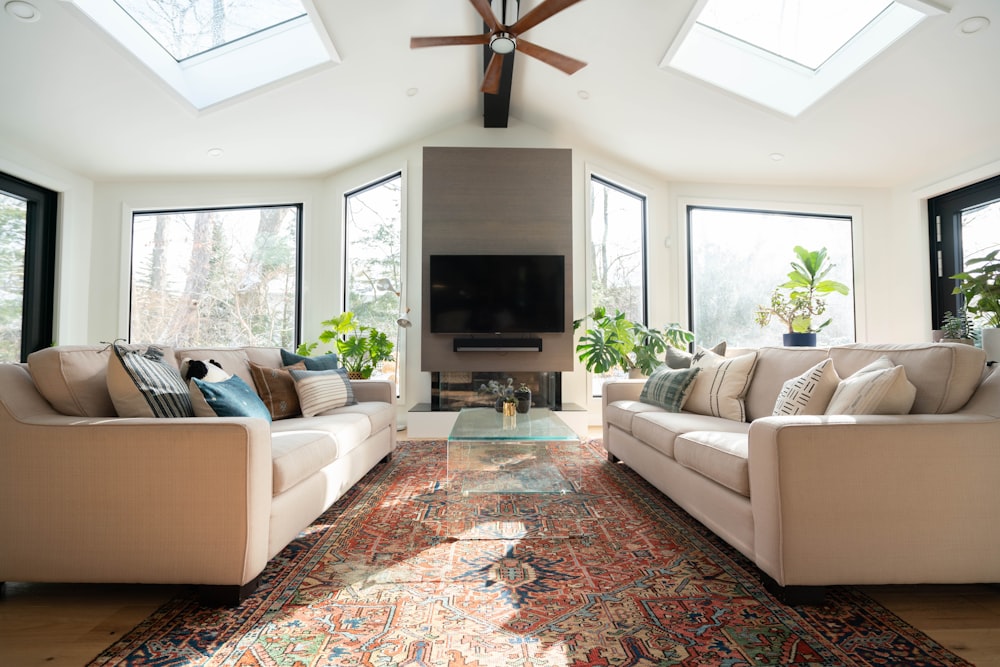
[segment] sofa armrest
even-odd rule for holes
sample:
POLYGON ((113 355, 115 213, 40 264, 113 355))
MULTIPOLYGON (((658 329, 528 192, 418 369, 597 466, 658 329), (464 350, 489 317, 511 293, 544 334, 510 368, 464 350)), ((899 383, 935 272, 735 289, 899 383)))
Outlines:
POLYGON ((984 415, 945 415, 770 417, 755 420, 750 427, 748 464, 755 535, 754 548, 756 564, 781 585, 811 585, 940 582, 962 583, 1000 581, 1000 529, 995 518, 1000 510, 1000 420, 984 415))
POLYGON ((610 403, 621 400, 638 400, 646 381, 644 378, 643 379, 611 380, 604 383, 602 387, 602 408, 610 403))
POLYGON ((355 400, 359 402, 376 401, 395 404, 396 394, 394 383, 387 380, 350 380, 354 394, 355 400))
POLYGON ((0 581, 121 582, 243 585, 253 580, 266 565, 272 484, 270 428, 265 420, 244 418, 125 419, 69 417, 51 411, 14 414, 0 399, 0 535, 0 581))

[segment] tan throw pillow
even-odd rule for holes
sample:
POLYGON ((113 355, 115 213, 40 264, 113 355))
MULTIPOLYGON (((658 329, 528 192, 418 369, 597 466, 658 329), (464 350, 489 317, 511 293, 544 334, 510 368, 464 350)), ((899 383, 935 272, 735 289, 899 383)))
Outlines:
POLYGON ((831 359, 825 359, 802 374, 785 382, 776 400, 772 415, 823 415, 838 387, 840 380, 831 359))
POLYGON ((907 414, 912 407, 916 394, 916 387, 906 379, 904 366, 894 366, 887 356, 883 356, 840 382, 825 412, 829 415, 900 414, 907 414))
POLYGON ((301 414, 300 404, 294 381, 289 370, 305 370, 306 366, 302 361, 283 368, 273 368, 250 362, 250 371, 258 394, 266 406, 273 420, 278 420, 297 416, 301 414))
POLYGON ((693 356, 691 367, 701 369, 695 379, 693 387, 684 405, 685 411, 740 421, 747 421, 744 400, 757 360, 757 352, 730 358, 723 357, 707 350, 701 350, 693 356))
POLYGON ((348 378, 346 369, 342 368, 314 371, 304 370, 292 370, 290 373, 295 383, 295 388, 298 394, 302 414, 306 417, 312 417, 336 408, 355 404, 353 388, 348 378))
MULTIPOLYGON (((667 366, 673 369, 681 369, 690 367, 694 354, 683 350, 679 350, 672 346, 668 346, 665 355, 665 362, 667 366)), ((721 356, 725 356, 727 344, 726 341, 721 341, 712 348, 704 348, 698 347, 696 353, 703 349, 707 349, 721 356)))

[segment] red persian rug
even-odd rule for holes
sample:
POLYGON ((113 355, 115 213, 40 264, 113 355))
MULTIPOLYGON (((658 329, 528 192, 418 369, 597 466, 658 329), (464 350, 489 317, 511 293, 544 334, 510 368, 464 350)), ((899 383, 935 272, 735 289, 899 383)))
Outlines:
POLYGON ((402 442, 391 462, 379 466, 268 565, 259 591, 239 608, 200 608, 193 593, 173 599, 96 659, 92 665, 362 666, 537 667, 592 667, 636 665, 796 665, 969 665, 852 587, 832 587, 823 606, 787 607, 765 592, 755 568, 626 467, 608 463, 599 442, 585 443, 579 456, 562 457, 557 466, 580 486, 579 493, 448 494, 444 442, 402 442))

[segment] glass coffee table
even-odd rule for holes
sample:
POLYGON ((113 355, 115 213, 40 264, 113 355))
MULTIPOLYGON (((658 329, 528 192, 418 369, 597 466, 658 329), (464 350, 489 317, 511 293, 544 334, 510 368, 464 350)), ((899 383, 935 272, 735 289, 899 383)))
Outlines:
POLYGON ((531 408, 528 413, 506 416, 492 408, 463 408, 447 439, 447 479, 449 492, 467 496, 471 494, 563 494, 580 491, 579 466, 562 464, 576 461, 580 454, 580 440, 576 433, 548 408, 531 408))

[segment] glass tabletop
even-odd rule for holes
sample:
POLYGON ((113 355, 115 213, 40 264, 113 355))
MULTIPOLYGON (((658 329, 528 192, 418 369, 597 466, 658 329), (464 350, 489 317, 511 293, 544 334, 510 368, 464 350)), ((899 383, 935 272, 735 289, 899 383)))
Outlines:
POLYGON ((544 441, 577 440, 578 436, 570 427, 547 408, 531 408, 528 413, 506 416, 492 408, 463 408, 460 413, 448 437, 448 442, 463 441, 494 441, 499 440, 522 441, 544 441))

